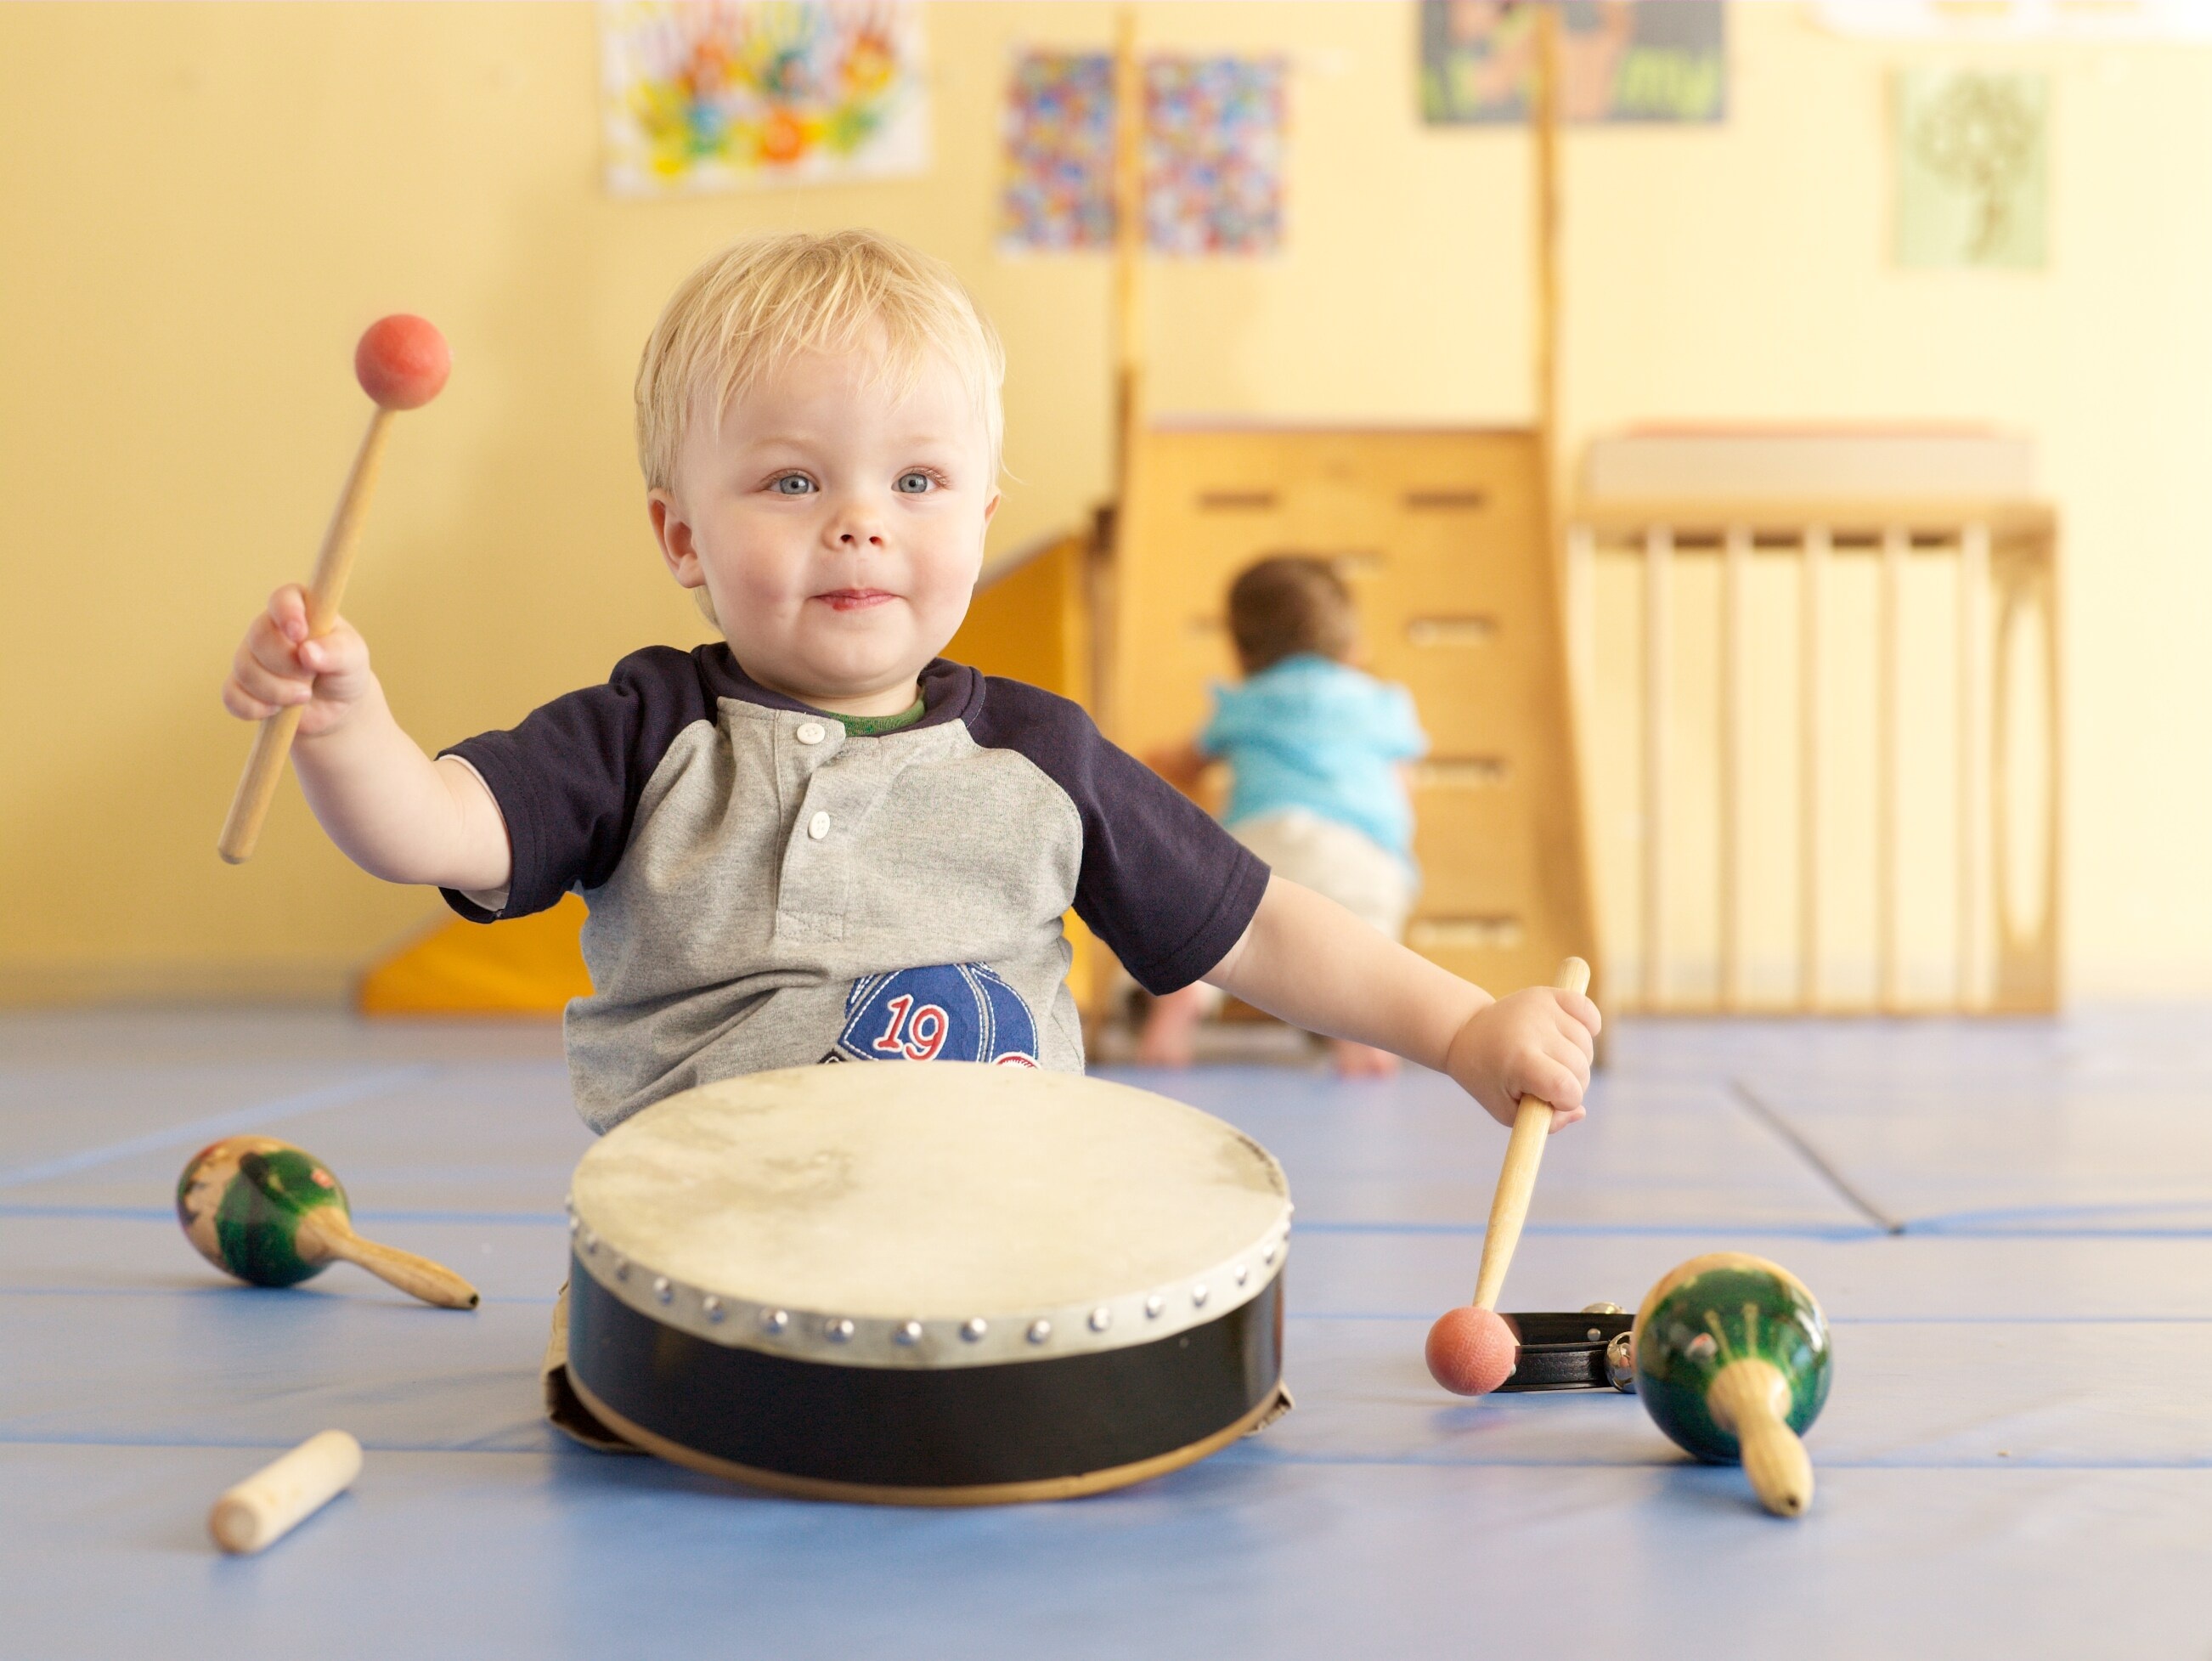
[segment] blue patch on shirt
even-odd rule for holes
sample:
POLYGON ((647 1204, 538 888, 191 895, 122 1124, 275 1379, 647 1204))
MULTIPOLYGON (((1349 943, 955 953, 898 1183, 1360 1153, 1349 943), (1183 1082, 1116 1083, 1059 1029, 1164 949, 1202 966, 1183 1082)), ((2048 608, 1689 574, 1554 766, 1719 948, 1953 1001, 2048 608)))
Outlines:
POLYGON ((857 980, 848 994, 846 1025, 830 1059, 855 1061, 944 1060, 1031 1067, 1039 1066, 1036 1025, 1028 1004, 1010 984, 988 967, 970 964, 910 968, 857 980))

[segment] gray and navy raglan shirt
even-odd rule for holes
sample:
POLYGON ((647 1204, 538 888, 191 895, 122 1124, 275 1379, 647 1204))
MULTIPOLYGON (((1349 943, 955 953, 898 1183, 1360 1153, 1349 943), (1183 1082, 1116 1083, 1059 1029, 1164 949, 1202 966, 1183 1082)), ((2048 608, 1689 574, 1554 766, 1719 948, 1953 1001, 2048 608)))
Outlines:
POLYGON ((449 749, 479 773, 503 812, 514 859, 507 899, 495 914, 450 890, 448 904, 475 922, 529 915, 579 891, 590 907, 581 940, 594 991, 568 1006, 564 1037, 579 1111, 601 1132, 653 1100, 727 1076, 815 1062, 948 1059, 1082 1071, 1081 1027, 1065 978, 1071 955, 1060 920, 1071 907, 1147 990, 1163 994, 1197 980, 1227 954, 1255 913, 1267 869, 1184 796, 1103 736, 1079 705, 1033 687, 939 660, 921 675, 921 713, 911 724, 871 737, 757 684, 720 642, 690 651, 652 647, 622 660, 607 683, 556 699, 510 730, 481 734, 449 749))

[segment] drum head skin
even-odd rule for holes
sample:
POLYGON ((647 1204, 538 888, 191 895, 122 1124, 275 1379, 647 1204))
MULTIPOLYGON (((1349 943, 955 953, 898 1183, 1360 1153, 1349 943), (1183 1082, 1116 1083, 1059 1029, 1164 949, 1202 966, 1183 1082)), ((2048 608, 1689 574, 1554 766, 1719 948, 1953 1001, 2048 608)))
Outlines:
POLYGON ((635 1440, 681 1462, 793 1492, 936 1504, 1048 1497, 1117 1486, 1202 1456, 1270 1415, 1279 1390, 1280 1286, 1291 1207, 1280 1167, 1249 1138, 1195 1109, 1122 1086, 1025 1068, 935 1062, 799 1068, 728 1080, 658 1103, 616 1129, 578 1165, 572 1194, 571 1378, 587 1403, 635 1440))

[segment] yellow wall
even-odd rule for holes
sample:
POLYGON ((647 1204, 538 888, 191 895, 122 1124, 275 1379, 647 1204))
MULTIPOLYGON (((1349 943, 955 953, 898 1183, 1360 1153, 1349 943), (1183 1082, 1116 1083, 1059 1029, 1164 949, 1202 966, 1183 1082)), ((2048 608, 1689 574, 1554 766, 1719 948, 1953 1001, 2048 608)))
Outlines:
MULTIPOLYGON (((751 228, 871 223, 947 256, 967 275, 1008 338, 1009 488, 997 549, 1078 521, 1107 482, 1106 269, 1097 259, 1001 259, 992 247, 999 92, 1012 45, 1103 43, 1104 6, 974 3, 931 8, 938 166, 925 179, 647 204, 608 198, 596 182, 594 15, 575 5, 0 6, 0 857, 12 880, 0 917, 0 996, 238 989, 317 995, 434 912, 435 901, 362 877, 323 843, 289 788, 250 866, 223 868, 211 846, 246 739, 214 697, 240 627, 271 585, 303 574, 365 411, 346 368, 352 336, 380 311, 418 309, 447 329, 458 364, 445 396, 398 429, 349 602, 404 721, 429 744, 512 719, 647 640, 694 641, 698 624, 649 552, 628 436, 628 386, 637 345, 673 280, 712 246, 751 228)), ((1567 419, 1576 432, 1645 418, 1964 417, 2032 428, 2067 520, 2069 984, 2081 994, 2212 991, 2212 890, 2197 873, 2212 660, 2196 636, 2212 608, 2212 496, 2201 484, 2212 438, 2212 53, 2183 47, 1934 49, 1840 42, 1814 33, 1794 6, 1736 6, 1730 121, 1708 131, 1581 130, 1569 136, 1567 419), (2056 77, 2052 270, 2041 275, 1901 274, 1885 263, 1884 70, 1926 59, 2046 66, 2056 77)), ((1513 132, 1423 131, 1412 113, 1412 9, 1392 3, 1146 5, 1147 38, 1194 46, 1288 49, 1296 61, 1291 248, 1279 259, 1156 269, 1153 389, 1161 407, 1336 419, 1512 422, 1527 418, 1524 145, 1513 132)))

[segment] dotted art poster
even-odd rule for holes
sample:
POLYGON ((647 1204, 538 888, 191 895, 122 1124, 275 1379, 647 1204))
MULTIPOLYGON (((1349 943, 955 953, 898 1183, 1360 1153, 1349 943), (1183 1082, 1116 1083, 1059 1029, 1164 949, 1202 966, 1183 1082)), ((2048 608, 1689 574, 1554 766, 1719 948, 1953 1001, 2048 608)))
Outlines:
MULTIPOLYGON (((1286 72, 1282 59, 1155 55, 1145 60, 1146 117, 1143 164, 1147 243, 1157 252, 1199 256, 1267 254, 1279 248, 1283 234, 1286 72)), ((1009 251, 1085 251, 1110 247, 1115 223, 1112 187, 1115 108, 1113 62, 1107 54, 1033 52, 1016 57, 1004 123, 1005 162, 1000 244, 1009 251)))
POLYGON ((919 7, 905 0, 602 0, 602 94, 607 185, 617 194, 653 196, 915 173, 928 167, 928 119, 919 7))
MULTIPOLYGON (((1556 7, 1560 19, 1559 116, 1570 122, 1714 122, 1724 119, 1726 87, 1725 14, 1721 0, 1565 0, 1556 7)), ((1528 119, 1535 63, 1537 4, 1532 0, 1421 0, 1419 89, 1423 118, 1430 124, 1518 123, 1528 119)))

